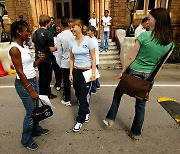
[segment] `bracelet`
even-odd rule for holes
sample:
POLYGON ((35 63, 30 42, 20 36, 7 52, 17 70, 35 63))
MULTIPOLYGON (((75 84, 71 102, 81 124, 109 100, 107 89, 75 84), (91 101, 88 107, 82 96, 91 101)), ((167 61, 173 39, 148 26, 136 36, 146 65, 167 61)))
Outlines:
POLYGON ((92 74, 93 77, 96 77, 96 74, 92 74))
POLYGON ((31 84, 28 84, 25 88, 27 89, 31 84))

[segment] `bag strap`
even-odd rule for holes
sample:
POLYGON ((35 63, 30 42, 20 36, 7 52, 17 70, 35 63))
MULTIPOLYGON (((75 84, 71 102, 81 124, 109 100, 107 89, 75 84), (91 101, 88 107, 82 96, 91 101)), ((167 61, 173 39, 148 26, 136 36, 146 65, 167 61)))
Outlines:
POLYGON ((41 103, 43 107, 44 104, 43 101, 39 98, 35 100, 35 108, 37 108, 40 100, 41 103))
POLYGON ((148 81, 152 82, 153 80, 160 68, 163 64, 168 55, 171 50, 173 46, 173 42, 170 48, 166 54, 159 60, 158 64, 155 69, 148 78, 147 81, 148 81))

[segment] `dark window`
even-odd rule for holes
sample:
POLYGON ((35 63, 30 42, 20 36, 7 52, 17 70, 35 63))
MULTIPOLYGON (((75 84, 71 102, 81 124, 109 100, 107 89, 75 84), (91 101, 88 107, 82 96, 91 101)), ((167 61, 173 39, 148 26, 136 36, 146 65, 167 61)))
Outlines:
POLYGON ((60 3, 56 3, 56 11, 58 20, 60 18, 62 18, 62 4, 60 3))
POLYGON ((68 18, 70 18, 70 11, 69 2, 65 2, 64 5, 64 15, 68 18))
POLYGON ((149 0, 148 10, 151 10, 155 8, 155 1, 157 0, 149 0))
POLYGON ((137 10, 144 10, 144 0, 138 0, 137 3, 136 11, 137 10))

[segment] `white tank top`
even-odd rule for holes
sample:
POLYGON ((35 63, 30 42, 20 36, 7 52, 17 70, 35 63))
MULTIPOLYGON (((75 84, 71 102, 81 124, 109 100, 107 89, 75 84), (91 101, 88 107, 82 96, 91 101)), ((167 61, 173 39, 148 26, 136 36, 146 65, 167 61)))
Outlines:
MULTIPOLYGON (((34 60, 32 55, 27 46, 24 46, 24 48, 19 45, 15 42, 12 42, 10 47, 8 53, 9 58, 11 59, 11 58, 9 54, 10 49, 13 47, 17 47, 19 50, 21 54, 22 65, 24 74, 26 75, 27 79, 31 79, 35 77, 36 77, 36 73, 33 65, 34 64, 34 60)), ((17 73, 17 79, 20 79, 18 75, 17 73)))

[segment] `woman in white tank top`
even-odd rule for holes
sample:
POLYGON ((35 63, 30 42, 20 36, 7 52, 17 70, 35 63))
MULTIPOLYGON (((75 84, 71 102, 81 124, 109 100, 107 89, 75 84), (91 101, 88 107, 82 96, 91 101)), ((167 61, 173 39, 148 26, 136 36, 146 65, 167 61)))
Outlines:
POLYGON ((48 129, 44 129, 40 127, 38 122, 34 122, 31 116, 31 114, 34 108, 36 101, 37 100, 39 96, 38 91, 39 93, 38 83, 36 77, 36 73, 34 67, 35 67, 44 59, 45 55, 41 52, 39 52, 39 57, 40 58, 35 61, 34 61, 28 48, 23 45, 24 41, 28 41, 30 33, 29 30, 28 24, 24 21, 17 21, 12 23, 11 28, 11 38, 15 42, 12 42, 9 51, 9 55, 12 61, 17 73, 17 76, 15 80, 15 87, 18 94, 21 99, 26 111, 26 114, 24 118, 23 126, 23 130, 21 142, 23 146, 31 150, 34 150, 38 148, 38 146, 34 141, 32 137, 39 136, 43 134, 45 134, 49 131, 48 129))

